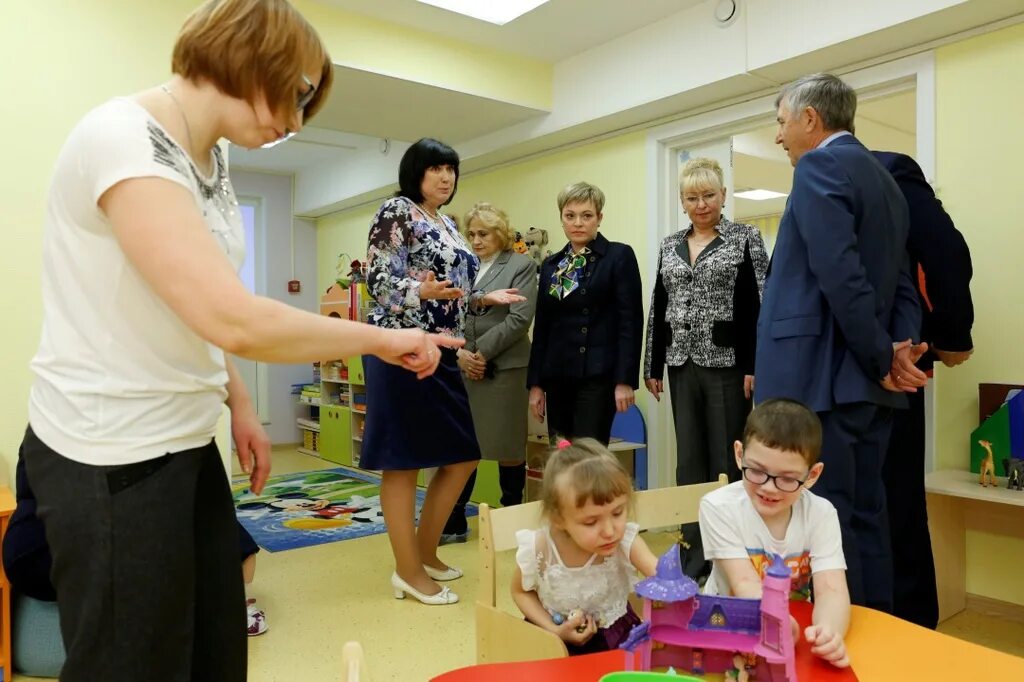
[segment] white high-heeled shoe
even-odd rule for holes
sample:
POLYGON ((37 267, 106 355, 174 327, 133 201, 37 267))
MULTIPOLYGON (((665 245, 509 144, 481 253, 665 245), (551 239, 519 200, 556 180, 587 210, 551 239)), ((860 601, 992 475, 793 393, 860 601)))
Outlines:
POLYGON ((409 594, 422 603, 429 605, 444 605, 457 603, 459 599, 458 595, 450 590, 448 587, 443 587, 439 593, 432 595, 425 595, 414 588, 401 578, 397 573, 393 573, 391 577, 391 582, 396 599, 404 599, 405 595, 409 594))
POLYGON ((458 568, 449 566, 444 570, 440 570, 425 564, 424 563, 424 568, 429 577, 436 581, 450 581, 463 577, 463 571, 458 568))

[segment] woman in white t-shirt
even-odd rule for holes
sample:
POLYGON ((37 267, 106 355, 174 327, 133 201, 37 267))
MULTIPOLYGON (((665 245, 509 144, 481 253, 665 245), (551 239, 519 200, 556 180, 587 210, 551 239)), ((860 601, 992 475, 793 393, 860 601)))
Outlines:
POLYGON ((240 215, 218 140, 254 149, 297 130, 321 107, 331 87, 332 63, 315 30, 284 0, 210 0, 190 15, 177 39, 170 81, 128 97, 110 100, 87 114, 72 130, 59 156, 48 195, 43 248, 43 326, 40 347, 31 364, 35 376, 22 452, 48 538, 67 657, 61 680, 244 680, 246 675, 245 604, 237 552, 237 532, 228 482, 212 439, 223 403, 229 405, 240 464, 258 493, 270 470, 269 443, 229 354, 267 362, 309 362, 321 358, 371 354, 425 376, 433 372, 440 357, 438 346, 457 347, 462 343, 413 329, 391 330, 315 315, 248 292, 235 274, 245 253, 240 215))

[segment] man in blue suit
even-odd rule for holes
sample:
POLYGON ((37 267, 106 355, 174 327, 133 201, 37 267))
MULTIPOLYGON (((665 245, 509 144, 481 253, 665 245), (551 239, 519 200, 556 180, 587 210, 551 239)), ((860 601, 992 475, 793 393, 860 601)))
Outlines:
POLYGON ((781 223, 766 282, 758 325, 755 373, 755 402, 781 397, 799 400, 818 413, 823 429, 822 460, 826 465, 815 490, 834 504, 840 520, 851 602, 888 611, 892 608, 892 564, 882 467, 889 439, 892 409, 906 407, 903 391, 915 392, 928 378, 914 364, 926 346, 913 344, 920 331, 921 312, 909 273, 906 248, 909 220, 907 204, 893 178, 853 135, 857 94, 838 77, 815 73, 784 87, 777 100, 779 130, 775 142, 783 146, 795 168, 793 186, 781 223))

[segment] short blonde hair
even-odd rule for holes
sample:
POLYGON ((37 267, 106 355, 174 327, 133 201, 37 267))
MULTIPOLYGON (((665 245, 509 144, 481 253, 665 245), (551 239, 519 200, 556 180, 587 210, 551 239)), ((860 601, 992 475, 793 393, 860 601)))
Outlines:
POLYGON ((462 224, 464 233, 469 231, 471 221, 476 220, 488 229, 493 231, 497 236, 501 244, 501 251, 506 250, 514 241, 514 235, 510 225, 507 213, 487 202, 478 202, 465 214, 462 224))
POLYGON ((597 213, 601 213, 605 202, 605 194, 597 187, 585 182, 578 182, 564 188, 559 194, 557 200, 559 211, 560 213, 568 203, 584 203, 588 202, 592 203, 597 213))
POLYGON ((304 120, 309 121, 321 107, 330 91, 333 78, 332 63, 325 46, 314 29, 302 15, 285 0, 208 0, 188 16, 176 40, 172 57, 172 72, 195 82, 208 81, 228 96, 244 99, 252 105, 262 93, 272 113, 294 113, 298 94, 303 85, 304 70, 313 61, 321 63, 321 79, 314 96, 304 109, 304 120))
POLYGON ((631 477, 620 462, 604 445, 594 439, 582 438, 553 450, 544 468, 540 497, 544 516, 548 518, 560 514, 565 495, 571 492, 575 497, 571 500, 578 509, 590 501, 597 505, 606 505, 622 495, 627 495, 631 506, 633 489, 631 477))
POLYGON ((710 189, 720 192, 724 187, 724 175, 720 164, 714 159, 703 157, 698 157, 689 160, 679 172, 679 187, 680 193, 693 190, 710 189))

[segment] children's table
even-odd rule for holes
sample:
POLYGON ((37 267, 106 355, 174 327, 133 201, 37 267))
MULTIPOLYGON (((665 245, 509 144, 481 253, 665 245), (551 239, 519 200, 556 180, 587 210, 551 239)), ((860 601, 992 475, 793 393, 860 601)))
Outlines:
MULTIPOLYGON (((1024 659, 990 649, 924 628, 871 609, 853 606, 850 627, 846 642, 854 670, 838 670, 817 659, 808 660, 798 651, 798 673, 800 682, 834 682, 856 680, 860 682, 892 682, 896 680, 958 681, 984 679, 1024 680, 1024 659)), ((470 666, 435 677, 432 682, 552 682, 598 682, 603 675, 625 669, 625 652, 613 651, 576 657, 515 663, 470 666)), ((809 622, 810 610, 804 604, 794 603, 792 612, 802 626, 809 622)))

